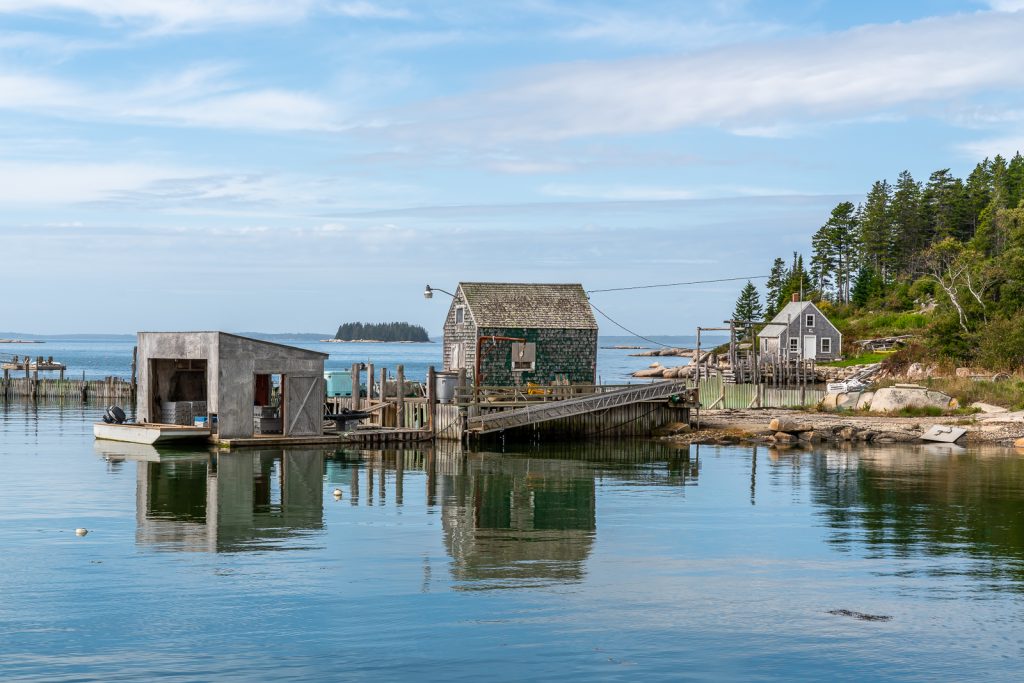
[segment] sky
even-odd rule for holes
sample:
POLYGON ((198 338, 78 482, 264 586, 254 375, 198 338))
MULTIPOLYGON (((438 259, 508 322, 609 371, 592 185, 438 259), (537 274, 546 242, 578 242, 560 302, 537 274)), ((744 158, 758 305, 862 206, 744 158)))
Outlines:
MULTIPOLYGON (((838 201, 860 201, 872 182, 908 170, 919 180, 944 167, 963 177, 982 158, 1024 150, 1024 0, 800 1, 715 0, 622 2, 534 0, 476 2, 353 0, 0 0, 0 266, 3 270, 0 330, 53 334, 188 329, 331 332, 343 321, 410 321, 440 332, 448 297, 423 298, 424 285, 453 291, 459 281, 581 282, 586 290, 766 275, 774 258, 809 251, 809 239, 838 201)), ((643 334, 692 334, 696 326, 715 326, 729 316, 743 281, 591 294, 593 303, 617 323, 643 334)), ((599 314, 602 335, 622 331, 599 314)))

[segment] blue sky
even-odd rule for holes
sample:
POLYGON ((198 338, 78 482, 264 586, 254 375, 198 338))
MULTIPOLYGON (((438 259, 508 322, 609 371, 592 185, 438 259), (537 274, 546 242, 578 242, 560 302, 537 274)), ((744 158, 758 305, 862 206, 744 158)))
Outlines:
MULTIPOLYGON (((0 262, 5 271, 0 329, 46 333, 189 329, 331 331, 342 321, 409 320, 437 333, 446 308, 443 296, 424 302, 423 284, 452 290, 459 280, 582 282, 587 289, 765 274, 773 258, 808 249, 809 238, 839 200, 859 200, 873 181, 909 169, 919 180, 945 166, 962 176, 982 157, 1024 149, 1024 0, 897 2, 764 2, 733 0, 678 2, 405 2, 380 0, 3 0, 0 11, 0 262)), ((696 325, 716 325, 729 314, 742 283, 595 294, 592 300, 613 318, 642 333, 691 333, 696 325)), ((619 331, 601 319, 606 335, 619 331)))

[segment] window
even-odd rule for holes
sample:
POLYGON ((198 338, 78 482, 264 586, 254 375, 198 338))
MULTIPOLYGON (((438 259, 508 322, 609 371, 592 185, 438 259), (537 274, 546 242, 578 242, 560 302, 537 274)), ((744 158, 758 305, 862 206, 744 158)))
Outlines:
POLYGON ((457 306, 455 309, 455 324, 463 324, 465 321, 465 308, 462 306, 457 306))
POLYGON ((829 354, 832 350, 831 343, 832 342, 831 338, 823 337, 821 340, 820 349, 821 347, 821 353, 825 354, 829 354))
POLYGON ((795 352, 799 351, 799 338, 795 337, 791 337, 789 340, 789 349, 791 352, 795 352))
POLYGON ((813 328, 815 324, 815 316, 812 314, 807 314, 805 317, 805 327, 809 328, 813 328))
POLYGON ((536 344, 531 342, 523 343, 512 343, 512 359, 511 367, 514 372, 532 372, 536 370, 536 344))

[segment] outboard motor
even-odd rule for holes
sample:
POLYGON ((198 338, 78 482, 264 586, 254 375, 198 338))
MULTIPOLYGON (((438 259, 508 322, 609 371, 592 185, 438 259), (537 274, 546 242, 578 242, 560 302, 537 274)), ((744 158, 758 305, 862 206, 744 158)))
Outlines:
POLYGON ((126 421, 126 415, 122 409, 116 405, 107 407, 103 416, 103 421, 108 424, 124 424, 126 421))

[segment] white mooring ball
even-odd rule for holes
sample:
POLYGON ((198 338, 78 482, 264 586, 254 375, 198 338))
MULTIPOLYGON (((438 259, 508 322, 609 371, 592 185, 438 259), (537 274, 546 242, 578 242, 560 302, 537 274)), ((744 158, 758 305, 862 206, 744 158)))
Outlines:
POLYGON ((341 498, 343 494, 342 490, 339 488, 337 488, 333 490, 333 496, 336 498, 341 498))
POLYGON ((84 536, 88 534, 88 530, 84 528, 76 528, 75 532, 77 536, 84 536))

